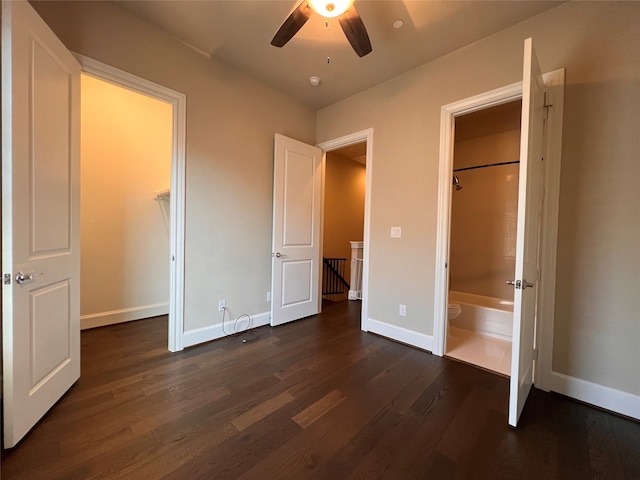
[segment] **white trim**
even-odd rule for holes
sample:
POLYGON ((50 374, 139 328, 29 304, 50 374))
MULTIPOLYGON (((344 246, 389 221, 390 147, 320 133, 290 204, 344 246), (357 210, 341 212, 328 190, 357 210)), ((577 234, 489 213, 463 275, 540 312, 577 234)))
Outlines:
POLYGON ((81 330, 82 330, 143 319, 168 314, 169 310, 169 302, 129 308, 84 315, 80 316, 81 330))
POLYGON ((455 117, 519 99, 522 95, 522 81, 465 99, 441 107, 440 148, 437 228, 434 306, 433 354, 440 356, 444 355, 446 347, 446 332, 448 281, 448 268, 450 232, 451 177, 453 168, 454 136, 455 117))
POLYGON ((173 107, 173 142, 170 203, 170 282, 168 347, 171 352, 183 350, 184 320, 185 234, 185 161, 186 139, 186 96, 181 93, 79 54, 73 53, 81 65, 82 72, 157 99, 170 103, 173 107))
POLYGON ((382 322, 369 318, 368 321, 368 331, 402 343, 428 351, 432 351, 434 344, 434 338, 431 336, 423 334, 394 325, 382 322))
POLYGON ((604 409, 640 420, 640 396, 631 394, 620 390, 615 389, 567 375, 552 371, 549 376, 550 384, 550 390, 604 409))
MULTIPOLYGON (((183 341, 183 347, 185 348, 224 337, 233 331, 233 324, 234 320, 226 320, 224 330, 223 332, 222 323, 219 323, 196 329, 191 330, 184 332, 183 341)), ((267 325, 270 325, 270 312, 265 312, 251 316, 251 329, 267 325)))
POLYGON ((362 292, 361 329, 368 332, 368 294, 369 272, 370 234, 370 219, 371 213, 373 154, 373 128, 364 130, 318 144, 317 146, 326 152, 365 141, 366 143, 366 168, 364 216, 364 234, 362 292))

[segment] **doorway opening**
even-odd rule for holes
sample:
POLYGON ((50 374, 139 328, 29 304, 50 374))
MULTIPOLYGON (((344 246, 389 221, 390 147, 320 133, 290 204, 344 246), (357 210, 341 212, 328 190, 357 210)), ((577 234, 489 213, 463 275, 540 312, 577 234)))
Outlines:
POLYGON ((362 264, 360 299, 361 299, 361 329, 368 332, 368 299, 369 265, 370 229, 371 201, 371 191, 373 160, 373 128, 364 130, 318 144, 317 147, 321 149, 327 154, 337 150, 359 144, 365 144, 365 159, 366 163, 364 184, 364 205, 363 240, 361 252, 362 264))
POLYGON ((170 230, 169 194, 171 182, 172 128, 173 106, 167 102, 83 73, 81 80, 81 328, 84 329, 165 315, 169 314, 170 230))
MULTIPOLYGON (((185 205, 185 162, 186 140, 186 96, 180 93, 110 66, 81 55, 76 55, 83 72, 94 78, 128 90, 154 100, 168 104, 171 111, 170 143, 170 174, 167 179, 169 184, 160 182, 144 195, 167 223, 164 232, 168 232, 168 250, 164 261, 169 263, 168 296, 168 350, 175 352, 183 349, 184 341, 184 295, 185 205)), ((147 281, 148 271, 127 271, 136 283, 144 287, 147 281)), ((160 303, 146 306, 153 308, 167 308, 160 303)))
POLYGON ((511 347, 513 328, 514 289, 505 282, 514 279, 515 270, 517 221, 518 215, 518 188, 522 103, 519 99, 455 117, 450 215, 448 301, 445 355, 508 376, 511 368, 511 347))
POLYGON ((322 298, 324 305, 347 300, 362 300, 362 283, 365 187, 366 183, 366 142, 355 143, 326 153, 325 162, 323 216, 322 298))

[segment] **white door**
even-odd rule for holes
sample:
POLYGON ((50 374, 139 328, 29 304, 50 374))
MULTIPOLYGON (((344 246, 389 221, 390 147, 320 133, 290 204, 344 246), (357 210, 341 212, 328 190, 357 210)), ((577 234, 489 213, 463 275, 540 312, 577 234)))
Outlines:
POLYGON ((4 446, 13 447, 68 389, 80 376, 79 277, 79 120, 80 66, 27 2, 2 2, 2 258, 4 282, 2 304, 4 413, 4 446))
POLYGON ((525 41, 524 56, 520 162, 516 250, 513 339, 510 387, 509 424, 515 427, 519 418, 532 385, 533 377, 537 287, 538 277, 538 249, 543 180, 543 132, 544 82, 533 47, 531 37, 525 41))
POLYGON ((320 311, 319 277, 320 271, 320 242, 322 187, 322 151, 316 147, 276 134, 274 154, 274 178, 272 279, 271 325, 275 326, 315 314, 320 311))

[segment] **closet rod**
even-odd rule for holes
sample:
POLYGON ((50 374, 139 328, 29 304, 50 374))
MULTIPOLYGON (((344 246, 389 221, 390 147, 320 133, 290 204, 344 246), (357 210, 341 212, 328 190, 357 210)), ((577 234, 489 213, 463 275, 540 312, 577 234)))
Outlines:
POLYGON ((476 166, 467 167, 455 169, 454 168, 453 172, 457 172, 476 169, 489 167, 516 164, 520 163, 519 159, 512 161, 498 163, 488 164, 476 166))

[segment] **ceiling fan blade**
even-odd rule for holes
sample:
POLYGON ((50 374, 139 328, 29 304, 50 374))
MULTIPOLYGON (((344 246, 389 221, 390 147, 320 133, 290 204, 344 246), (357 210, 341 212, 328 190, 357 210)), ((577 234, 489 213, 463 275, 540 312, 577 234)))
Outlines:
POLYGON ((339 22, 349 42, 359 57, 363 57, 372 51, 372 48, 369 37, 363 22, 354 4, 346 12, 339 17, 339 22))
POLYGON ((303 0, 289 16, 281 26, 271 41, 271 45, 278 47, 283 47, 300 29, 307 21, 314 12, 307 0, 303 0))

